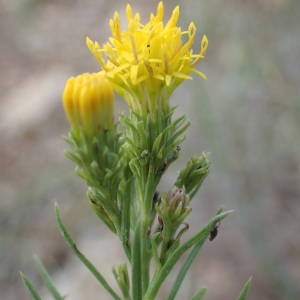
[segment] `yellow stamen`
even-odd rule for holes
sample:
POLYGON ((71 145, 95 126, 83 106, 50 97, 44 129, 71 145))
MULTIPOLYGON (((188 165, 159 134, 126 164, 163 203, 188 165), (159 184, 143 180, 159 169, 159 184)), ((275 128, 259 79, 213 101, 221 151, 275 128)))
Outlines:
POLYGON ((191 22, 187 29, 183 30, 177 24, 180 14, 180 9, 178 5, 174 8, 170 17, 166 24, 163 23, 164 13, 164 6, 162 1, 157 4, 156 13, 150 15, 149 21, 145 24, 141 24, 139 12, 134 14, 130 5, 126 5, 126 15, 128 24, 126 29, 121 29, 119 13, 115 13, 113 18, 110 21, 110 25, 112 36, 101 48, 98 43, 87 40, 88 47, 99 63, 114 87, 126 100, 131 107, 136 110, 142 109, 145 112, 159 107, 160 103, 168 103, 168 99, 162 101, 157 98, 162 96, 168 97, 181 82, 187 79, 191 79, 190 73, 196 73, 203 78, 205 75, 199 71, 195 70, 196 64, 200 62, 204 56, 208 46, 208 41, 206 36, 204 35, 201 41, 200 52, 194 53, 192 49, 197 31, 195 24, 191 22), (150 100, 144 101, 145 94, 150 95, 150 100), (183 35, 187 35, 187 40, 183 42, 183 35))

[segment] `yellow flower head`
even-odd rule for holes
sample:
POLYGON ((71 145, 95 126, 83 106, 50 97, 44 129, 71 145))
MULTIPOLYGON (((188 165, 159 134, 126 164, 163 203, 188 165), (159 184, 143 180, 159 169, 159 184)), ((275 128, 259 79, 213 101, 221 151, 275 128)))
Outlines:
POLYGON ((93 135, 100 129, 108 129, 113 123, 114 98, 112 86, 111 85, 102 72, 98 73, 85 73, 68 79, 63 94, 63 103, 66 114, 72 127, 82 129, 85 133, 93 135))
POLYGON ((127 4, 126 11, 128 25, 126 30, 121 30, 121 26, 119 14, 115 12, 113 19, 110 20, 110 26, 112 34, 108 42, 100 46, 97 42, 94 42, 87 38, 87 46, 99 63, 116 90, 124 97, 132 109, 139 112, 148 112, 154 109, 168 105, 168 100, 170 95, 178 85, 186 79, 192 79, 189 73, 194 72, 204 78, 204 74, 195 69, 195 65, 204 57, 208 44, 207 37, 204 35, 201 42, 199 51, 195 54, 192 48, 197 29, 192 21, 186 30, 182 30, 177 24, 179 17, 179 6, 175 7, 169 20, 165 23, 163 22, 164 10, 163 2, 160 2, 157 7, 156 15, 151 14, 148 24, 141 24, 139 13, 133 14, 131 6, 127 4))

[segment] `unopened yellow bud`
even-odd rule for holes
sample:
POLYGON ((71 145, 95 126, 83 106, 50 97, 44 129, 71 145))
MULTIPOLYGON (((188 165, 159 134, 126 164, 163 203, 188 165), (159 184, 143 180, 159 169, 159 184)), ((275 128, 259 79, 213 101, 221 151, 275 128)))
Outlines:
POLYGON ((66 114, 72 127, 76 128, 80 128, 86 133, 91 134, 95 134, 96 131, 100 129, 108 129, 113 123, 114 97, 112 87, 109 81, 105 78, 104 74, 100 72, 101 73, 85 73, 68 79, 63 94, 63 103, 66 114))

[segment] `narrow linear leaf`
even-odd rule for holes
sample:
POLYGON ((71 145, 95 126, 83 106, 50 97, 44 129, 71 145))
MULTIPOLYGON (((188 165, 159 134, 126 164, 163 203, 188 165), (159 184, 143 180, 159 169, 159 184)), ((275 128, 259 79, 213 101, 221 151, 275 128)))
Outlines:
MULTIPOLYGON (((129 285, 129 281, 124 281, 124 277, 123 276, 124 274, 121 269, 120 266, 118 267, 113 267, 112 272, 119 287, 123 295, 124 299, 128 300, 129 298, 129 289, 130 289, 129 285)), ((126 275, 128 275, 127 268, 126 269, 126 275)), ((127 277, 126 278, 127 280, 127 277)))
POLYGON ((229 214, 234 211, 227 211, 222 213, 221 213, 211 219, 201 230, 180 246, 170 255, 162 268, 158 274, 153 279, 145 296, 144 300, 148 300, 153 299, 156 295, 162 283, 168 275, 172 269, 184 252, 197 243, 201 241, 205 241, 207 237, 210 233, 214 226, 216 222, 220 221, 225 218, 229 214))
POLYGON ((61 218, 59 208, 57 204, 55 204, 55 211, 57 224, 61 233, 63 237, 70 249, 74 252, 81 262, 85 265, 98 281, 115 300, 121 300, 121 299, 115 292, 108 283, 103 276, 89 260, 79 251, 75 243, 70 234, 67 230, 61 218))
POLYGON ((33 300, 42 300, 40 296, 31 283, 27 277, 21 272, 20 271, 20 276, 22 280, 24 285, 31 295, 33 300))
POLYGON ((184 115, 180 117, 171 123, 173 123, 173 127, 175 128, 178 128, 182 126, 186 121, 186 116, 184 115))
MULTIPOLYGON (((192 263, 201 249, 205 241, 206 240, 202 239, 195 245, 186 259, 184 263, 181 267, 179 272, 173 285, 170 293, 168 297, 168 300, 173 300, 175 297, 184 279, 186 274, 190 267, 192 263)), ((197 299, 199 298, 194 298, 197 299)))
POLYGON ((190 123, 187 123, 187 124, 183 126, 183 127, 176 131, 174 135, 172 136, 172 140, 170 140, 174 143, 178 137, 179 137, 187 130, 190 125, 190 123))
POLYGON ((49 274, 44 266, 40 260, 37 256, 34 257, 36 264, 36 265, 42 278, 48 289, 51 294, 55 300, 63 300, 64 298, 64 297, 60 295, 60 294, 54 285, 54 284, 49 274))
POLYGON ((205 295, 207 291, 207 288, 203 288, 205 287, 201 288, 189 299, 192 300, 202 300, 205 295))
MULTIPOLYGON (((173 300, 175 297, 186 275, 186 274, 190 267, 192 263, 201 249, 206 239, 202 239, 194 245, 193 249, 190 252, 188 256, 185 260, 185 261, 181 267, 174 283, 172 287, 171 291, 169 295, 168 300, 173 300)), ((216 216, 222 213, 222 209, 221 209, 217 211, 216 216)), ((204 289, 204 295, 206 291, 206 289, 204 289)), ((203 288, 198 291, 203 291, 203 288)), ((198 299, 200 298, 196 298, 194 299, 198 299)))
POLYGON ((236 299, 239 300, 246 300, 249 290, 249 289, 251 285, 252 277, 250 277, 243 287, 241 292, 238 298, 236 299))

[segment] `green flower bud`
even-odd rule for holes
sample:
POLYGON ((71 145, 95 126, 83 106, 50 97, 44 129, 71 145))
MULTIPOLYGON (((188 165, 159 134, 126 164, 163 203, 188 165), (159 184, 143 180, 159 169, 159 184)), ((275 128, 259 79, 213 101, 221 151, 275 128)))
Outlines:
POLYGON ((124 262, 124 264, 120 264, 119 266, 113 268, 113 273, 118 284, 125 298, 126 298, 129 296, 129 292, 130 284, 128 271, 127 266, 124 262))
POLYGON ((200 187, 202 183, 207 175, 209 171, 209 162, 207 153, 203 153, 200 157, 194 157, 189 160, 186 166, 180 173, 174 185, 179 188, 185 188, 186 193, 189 195, 190 199, 192 199, 200 187))
POLYGON ((162 196, 160 200, 156 205, 156 209, 158 216, 159 221, 162 227, 164 232, 169 232, 170 238, 174 235, 176 231, 190 212, 191 208, 188 207, 189 203, 189 197, 186 193, 184 189, 174 188, 163 196, 162 196))

